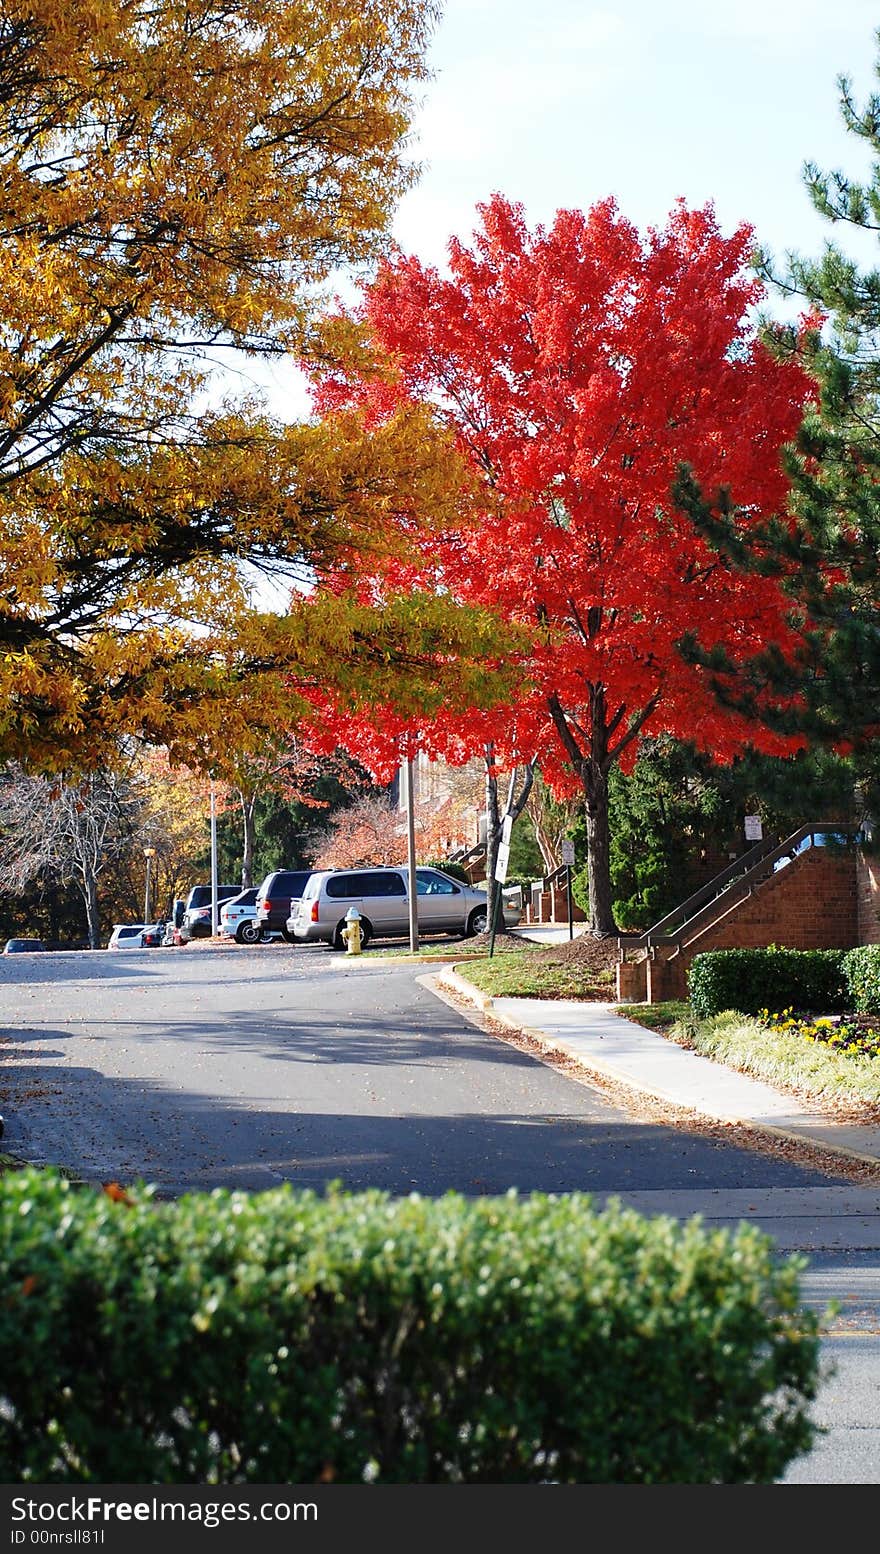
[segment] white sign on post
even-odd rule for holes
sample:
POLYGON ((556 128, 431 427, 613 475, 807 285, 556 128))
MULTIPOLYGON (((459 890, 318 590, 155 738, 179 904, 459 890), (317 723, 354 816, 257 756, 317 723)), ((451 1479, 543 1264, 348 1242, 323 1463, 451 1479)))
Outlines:
POLYGON ((747 814, 744 818, 745 839, 748 841, 758 841, 762 840, 762 824, 760 815, 756 814, 747 814))
POLYGON ((575 861, 575 850, 574 843, 569 839, 564 839, 561 843, 561 855, 562 863, 566 865, 572 865, 575 861))
POLYGON ((513 817, 509 815, 505 815, 502 821, 501 834, 501 845, 509 847, 511 840, 513 821, 513 817))
POLYGON ((508 843, 502 842, 498 849, 494 874, 494 878, 496 882, 503 884, 506 880, 508 868, 510 848, 508 843))

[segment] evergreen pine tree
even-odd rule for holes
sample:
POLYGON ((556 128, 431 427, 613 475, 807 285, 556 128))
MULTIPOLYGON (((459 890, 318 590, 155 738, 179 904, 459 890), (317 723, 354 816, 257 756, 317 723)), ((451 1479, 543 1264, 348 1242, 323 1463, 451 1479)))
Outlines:
MULTIPOLYGON (((880 811, 880 307, 880 268, 865 266, 830 239, 817 260, 789 252, 782 267, 764 250, 755 260, 761 277, 803 309, 796 323, 764 322, 764 341, 778 358, 798 360, 816 380, 816 398, 807 408, 796 441, 782 454, 791 485, 787 509, 765 524, 743 526, 725 493, 702 492, 689 469, 681 468, 675 489, 676 499, 708 541, 740 569, 760 575, 783 575, 803 627, 803 651, 797 662, 772 652, 757 654, 750 668, 753 685, 730 690, 723 656, 702 654, 696 641, 683 643, 683 651, 707 670, 719 699, 781 732, 800 733, 810 744, 853 753, 858 809, 880 811)), ((848 130, 871 152, 872 168, 867 182, 805 162, 804 183, 815 209, 833 225, 847 229, 862 249, 880 234, 880 93, 872 93, 860 108, 848 77, 838 78, 842 117, 848 130)))
MULTIPOLYGON (((812 633, 813 659, 806 678, 815 731, 840 736, 860 750, 866 782, 875 783, 880 674, 880 268, 864 268, 838 243, 829 240, 817 260, 788 253, 786 273, 780 274, 770 255, 762 253, 757 262, 762 275, 788 296, 801 299, 813 315, 807 324, 767 325, 766 338, 774 353, 799 356, 818 382, 818 399, 806 414, 795 448, 786 457, 792 484, 790 511, 795 526, 776 525, 763 560, 768 566, 774 547, 782 558, 799 562, 795 589, 817 630, 812 633)), ((848 77, 838 78, 842 116, 847 130, 871 152, 872 166, 868 181, 855 181, 841 171, 823 172, 811 161, 804 165, 804 182, 815 209, 830 222, 875 239, 880 230, 880 94, 872 93, 860 108, 848 77)))

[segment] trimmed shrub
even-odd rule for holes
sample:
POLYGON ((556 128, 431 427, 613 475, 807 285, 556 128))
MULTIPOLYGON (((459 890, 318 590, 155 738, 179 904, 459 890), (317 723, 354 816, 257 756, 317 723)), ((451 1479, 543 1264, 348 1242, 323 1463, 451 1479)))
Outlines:
POLYGON ((470 883, 467 871, 461 863, 454 861, 442 860, 430 860, 426 866, 435 868, 450 877, 466 883, 470 883))
POLYGON ((730 1008, 744 1014, 756 1014, 764 1008, 774 1011, 789 1008, 820 1013, 843 1012, 849 1005, 843 966, 847 950, 795 950, 772 946, 765 949, 732 949, 706 952, 696 955, 688 971, 688 991, 695 1014, 702 1019, 730 1008))
POLYGON ((880 1013, 880 944, 855 948, 846 954, 843 963, 845 977, 850 997, 850 1007, 853 1011, 872 1014, 880 1013))
POLYGON ((643 1217, 614 1203, 598 1214, 584 1195, 392 1200, 379 1192, 321 1197, 284 1188, 257 1196, 219 1192, 156 1205, 147 1189, 134 1189, 131 1205, 28 1169, 3 1178, 0 1192, 0 1477, 4 1482, 311 1483, 315 1481, 401 1483, 721 1483, 774 1481, 814 1437, 806 1408, 818 1385, 818 1319, 798 1306, 801 1259, 777 1264, 771 1240, 751 1225, 732 1232, 643 1217))
POLYGON ((587 865, 572 874, 572 899, 585 915, 589 918, 590 908, 589 885, 589 872, 587 865))

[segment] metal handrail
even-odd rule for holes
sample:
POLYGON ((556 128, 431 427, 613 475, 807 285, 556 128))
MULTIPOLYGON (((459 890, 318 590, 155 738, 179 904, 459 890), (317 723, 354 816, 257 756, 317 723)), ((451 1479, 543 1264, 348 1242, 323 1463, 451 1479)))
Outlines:
POLYGON ((548 891, 564 883, 570 866, 566 864, 562 864, 549 874, 543 877, 542 882, 542 889, 548 891))
POLYGON ((737 904, 751 893, 752 888, 774 871, 777 863, 784 858, 794 859, 806 840, 811 847, 817 835, 825 835, 832 831, 848 833, 851 841, 858 835, 859 827, 847 822, 824 821, 805 824, 779 843, 762 850, 762 855, 739 875, 735 871, 755 852, 754 848, 729 869, 724 871, 687 902, 640 935, 618 935, 618 949, 623 954, 626 948, 646 948, 649 952, 653 946, 673 945, 680 949, 684 934, 697 926, 724 897, 724 908, 737 904), (665 934, 657 930, 678 916, 702 894, 711 889, 715 891, 692 915, 680 922, 675 933, 665 934))
POLYGON ((486 842, 479 842, 467 848, 458 848, 448 855, 448 860, 463 864, 478 858, 486 853, 486 842))
POLYGON ((778 838, 774 836, 764 839, 726 867, 697 891, 645 931, 653 935, 660 933, 671 923, 678 919, 686 921, 689 913, 723 893, 730 883, 761 861, 768 852, 778 845, 778 838))

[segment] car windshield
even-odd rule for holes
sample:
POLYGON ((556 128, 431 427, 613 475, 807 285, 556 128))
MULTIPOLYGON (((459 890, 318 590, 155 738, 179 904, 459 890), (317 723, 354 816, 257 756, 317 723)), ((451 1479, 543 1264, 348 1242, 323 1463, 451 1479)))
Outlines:
MULTIPOLYGON (((189 909, 193 909, 211 905, 212 899, 212 889, 210 885, 193 887, 190 893, 188 905, 189 909)), ((219 900, 226 900, 241 893, 241 886, 223 885, 218 885, 217 895, 219 900)))
POLYGON ((301 895, 310 877, 310 873, 303 871, 285 871, 272 876, 262 889, 262 894, 271 898, 288 898, 301 895))

